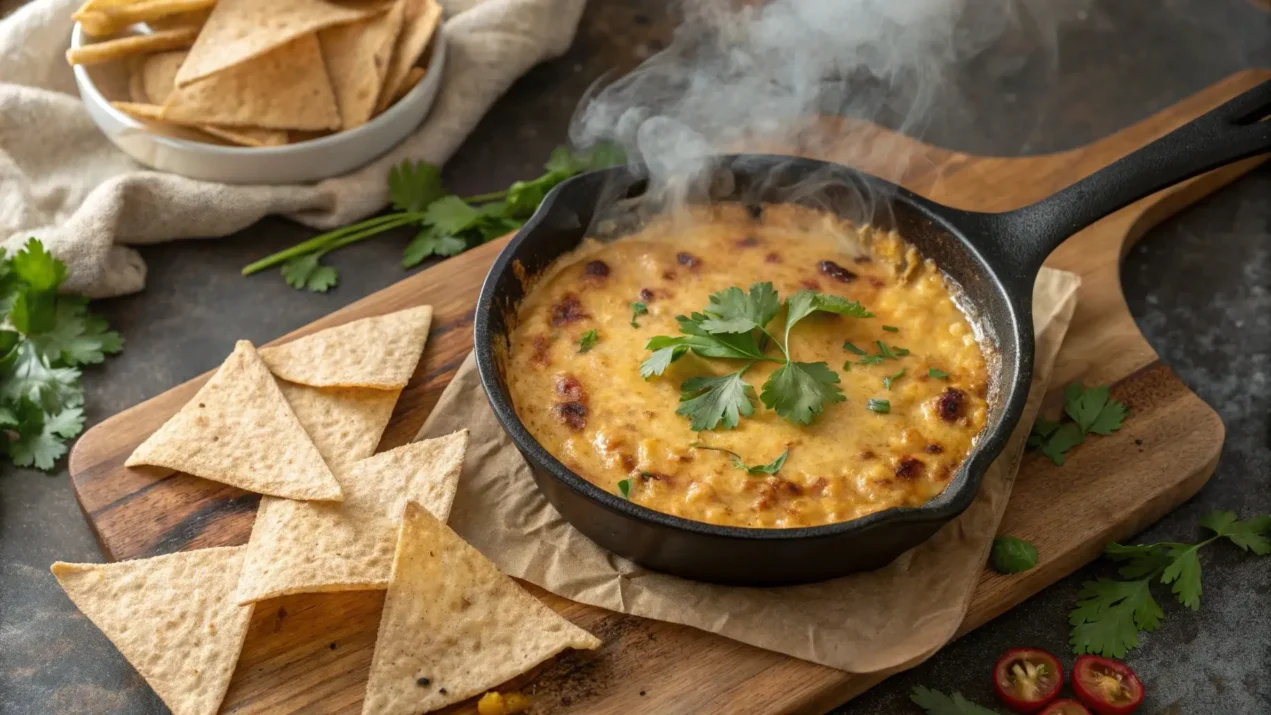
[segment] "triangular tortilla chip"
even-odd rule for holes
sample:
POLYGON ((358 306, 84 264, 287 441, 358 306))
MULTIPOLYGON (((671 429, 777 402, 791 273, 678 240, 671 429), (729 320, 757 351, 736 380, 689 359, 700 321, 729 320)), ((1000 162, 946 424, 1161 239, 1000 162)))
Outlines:
POLYGON ((54 563, 50 569, 75 606, 113 643, 175 715, 215 715, 225 696, 249 627, 253 606, 238 606, 233 595, 246 546, 235 546, 180 552, 147 559, 105 564, 54 563))
POLYGON ((153 54, 142 58, 140 65, 142 81, 146 99, 133 101, 146 101, 150 103, 161 105, 165 103, 175 88, 175 75, 188 54, 185 50, 173 51, 153 54))
POLYGON ((382 111, 395 100, 399 88, 403 85, 410 70, 418 61, 440 23, 443 11, 441 6, 434 0, 403 0, 405 7, 402 30, 398 37, 397 41, 376 109, 382 111))
POLYGON ((409 444, 336 470, 346 499, 334 505, 263 497, 256 517, 236 596, 241 604, 287 594, 386 588, 402 510, 408 499, 421 504, 440 520, 447 519, 455 495, 469 436, 466 430, 443 437, 409 444))
POLYGON ((319 0, 219 0, 191 48, 190 55, 177 76, 177 86, 185 87, 200 79, 255 58, 305 35, 310 35, 324 28, 366 18, 384 8, 380 2, 341 3, 319 0))
POLYGON ((396 0, 386 12, 369 19, 325 29, 318 35, 327 69, 330 75, 340 113, 343 129, 351 129, 368 121, 374 112, 377 100, 386 76, 395 41, 401 29, 405 0, 396 0))
POLYGON ((333 91, 324 67, 316 35, 309 34, 189 86, 183 85, 171 95, 165 105, 164 118, 175 122, 257 127, 269 129, 339 129, 340 121, 333 91))
POLYGON ((426 341, 432 318, 432 306, 421 306, 384 315, 354 321, 318 332, 281 345, 264 348, 260 351, 261 357, 276 376, 292 382, 315 386, 352 386, 394 389, 405 387, 416 368, 426 341))
POLYGON ((356 462, 374 454, 392 413, 401 391, 366 388, 315 387, 278 380, 278 385, 301 425, 314 443, 324 460, 335 472, 340 465, 356 462))
POLYGON ((294 499, 340 500, 340 486, 249 341, 239 341, 232 353, 213 376, 184 407, 130 455, 125 466, 150 465, 161 466, 239 487, 245 490, 294 499))
POLYGON ((404 715, 430 711, 466 699, 525 672, 568 648, 595 649, 601 644, 597 638, 569 622, 529 594, 421 506, 409 501, 405 510, 371 666, 363 714, 404 715))
POLYGON ((395 92, 390 104, 395 103, 403 97, 419 83, 427 73, 427 68, 416 66, 411 68, 402 83, 395 92))

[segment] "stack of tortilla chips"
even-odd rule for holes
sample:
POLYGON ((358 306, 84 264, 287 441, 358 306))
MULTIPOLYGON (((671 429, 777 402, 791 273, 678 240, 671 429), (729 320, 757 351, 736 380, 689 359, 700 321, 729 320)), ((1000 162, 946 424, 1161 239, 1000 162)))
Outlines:
POLYGON ((530 669, 567 648, 595 649, 600 642, 536 600, 446 526, 469 440, 466 430, 374 454, 399 396, 420 361, 431 321, 432 308, 425 306, 345 324, 258 351, 244 340, 190 401, 134 451, 125 464, 165 467, 263 494, 253 530, 247 545, 196 550, 110 564, 53 564, 52 571, 73 602, 119 649, 176 715, 209 715, 218 711, 238 662, 255 602, 286 594, 377 589, 388 592, 376 643, 363 713, 427 712, 474 696, 530 669))
POLYGON ((177 126, 180 135, 210 142, 259 147, 282 145, 360 126, 404 96, 426 73, 418 64, 441 20, 442 8, 434 0, 90 0, 73 15, 89 34, 112 38, 67 52, 70 64, 91 64, 124 58, 130 62, 129 101, 111 102, 117 108, 168 133, 177 126), (140 34, 138 23, 144 23, 152 32, 140 34))

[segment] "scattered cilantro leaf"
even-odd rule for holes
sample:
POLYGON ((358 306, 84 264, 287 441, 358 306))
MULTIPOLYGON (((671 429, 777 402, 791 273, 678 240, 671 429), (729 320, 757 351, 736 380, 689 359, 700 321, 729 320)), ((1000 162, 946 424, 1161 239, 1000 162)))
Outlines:
MULTIPOLYGON (((828 312, 854 318, 868 318, 874 315, 857 302, 848 300, 840 296, 821 293, 813 290, 801 290, 786 300, 788 306, 785 330, 785 340, 788 345, 790 330, 801 320, 814 312, 828 312)), ((845 343, 844 348, 850 343, 845 343)))
POLYGON ((35 345, 30 340, 25 340, 16 346, 13 356, 14 360, 7 375, 0 377, 0 401, 17 402, 24 398, 42 407, 46 412, 55 413, 67 408, 82 405, 83 395, 79 383, 80 371, 72 367, 54 367, 45 356, 40 355, 35 345))
POLYGON ((442 184, 439 166, 423 161, 413 162, 406 160, 390 169, 388 180, 389 197, 393 209, 405 212, 421 212, 430 204, 448 194, 442 184))
POLYGON ((1197 551, 1203 544, 1174 547, 1169 550, 1170 562, 1162 572, 1161 579, 1162 584, 1172 584, 1171 590, 1177 597, 1180 603, 1186 607, 1195 610, 1199 608, 1202 589, 1201 584, 1201 567, 1197 551))
POLYGON ((631 479, 624 479, 617 482, 617 487, 620 494, 624 499, 630 499, 630 495, 631 479))
POLYGON ((872 398, 868 400, 867 407, 870 410, 880 414, 886 414, 890 413, 890 400, 872 398))
POLYGON ((915 686, 910 697, 911 701, 919 706, 929 715, 997 715, 996 711, 978 705, 968 700, 958 692, 948 695, 940 691, 926 688, 922 686, 915 686))
POLYGON ((285 281, 292 287, 298 289, 304 289, 314 292, 325 292, 338 283, 338 274, 335 268, 320 263, 321 253, 314 253, 294 258, 283 264, 281 271, 285 281))
POLYGON ((681 386, 681 403, 675 412, 690 419, 692 431, 714 430, 722 423, 725 429, 735 429, 741 416, 750 416, 753 412, 754 389, 741 378, 749 365, 740 371, 717 377, 696 377, 686 380, 681 386))
POLYGON ((885 388, 890 390, 893 383, 900 378, 904 376, 906 370, 902 368, 900 371, 889 376, 884 377, 883 382, 885 388))
POLYGON ((995 570, 1003 574, 1011 574, 1020 573, 1031 569, 1037 564, 1039 557, 1036 547, 1028 541, 1016 537, 1009 536, 998 538, 994 540, 991 553, 991 562, 995 570))
POLYGON ((845 361, 841 369, 845 372, 849 372, 851 368, 852 363, 849 361, 845 361))
POLYGON ((843 345, 843 349, 848 351, 859 356, 865 356, 868 354, 866 352, 849 341, 845 341, 843 345))
POLYGON ((814 416, 821 413, 826 402, 841 402, 847 400, 838 386, 839 376, 824 363, 789 362, 773 372, 763 386, 760 398, 766 406, 777 411, 781 417, 800 424, 809 424, 814 416))
POLYGON ((949 374, 943 371, 936 368, 928 368, 928 376, 935 379, 949 379, 949 374))
POLYGON ((411 268, 417 265, 430 256, 453 256, 467 249, 467 241, 462 238, 445 233, 435 226, 429 226, 419 232, 404 250, 402 264, 406 268, 411 268))
POLYGON ((874 341, 879 349, 879 355, 881 358, 892 359, 899 359, 900 356, 890 348, 881 340, 874 341))
POLYGON ((1161 572, 1168 564, 1170 559, 1170 548, 1165 545, 1123 545, 1116 543, 1110 543, 1105 548, 1104 555, 1114 561, 1127 563, 1117 571, 1124 578, 1134 579, 1154 575, 1161 572))
POLYGON ((885 331, 895 333, 899 333, 899 328, 895 326, 887 325, 883 325, 882 328, 885 331))
POLYGON ((1047 439, 1040 451, 1055 464, 1062 467, 1066 460, 1066 453, 1072 448, 1084 442, 1085 437, 1077 423, 1062 423, 1047 439))
POLYGON ((578 341, 578 353, 586 353, 595 345, 598 340, 598 334, 594 328, 582 333, 578 341))
POLYGON ((1120 428, 1129 410, 1124 403, 1110 399, 1108 386, 1085 389, 1077 382, 1065 387, 1065 414, 1073 421, 1061 423, 1039 418, 1034 425, 1027 442, 1029 448, 1040 450, 1057 465, 1063 466, 1067 451, 1085 441, 1085 436, 1091 433, 1107 436, 1120 428))
POLYGON ((630 306, 632 310, 632 316, 630 322, 630 326, 634 328, 640 327, 637 318, 648 314, 648 309, 645 303, 641 302, 631 302, 630 306))
POLYGON ((433 226, 440 232, 447 235, 452 235, 462 232, 470 227, 480 219, 481 215, 479 211, 457 196, 450 195, 441 198, 429 204, 425 212, 425 221, 433 226))
POLYGON ((699 442, 694 442, 689 445, 695 448, 722 452, 730 455, 733 466, 746 472, 751 475, 763 474, 774 475, 783 467, 789 453, 788 447, 777 457, 772 461, 766 464, 748 465, 738 453, 724 448, 708 446, 699 442))
POLYGON ((704 310, 706 318, 698 322, 702 330, 711 334, 746 333, 756 330, 761 330, 776 316, 781 304, 771 282, 752 284, 748 294, 735 286, 713 294, 709 298, 709 304, 704 310))
POLYGON ((1077 605, 1070 614, 1069 622, 1073 626, 1069 641, 1077 654, 1092 653, 1122 659, 1127 651, 1138 645, 1138 631, 1153 631, 1159 626, 1164 614, 1152 596, 1149 587, 1150 579, 1123 581, 1102 578, 1086 582, 1078 595, 1077 605))
POLYGON ((1225 538, 1243 550, 1261 556, 1271 555, 1271 541, 1267 538, 1271 530, 1271 515, 1256 517, 1241 521, 1237 519, 1235 514, 1229 511, 1215 511, 1204 516, 1200 522, 1202 526, 1214 532, 1219 537, 1225 538))
POLYGON ((1087 390, 1083 389, 1079 383, 1072 383, 1065 389, 1065 411, 1081 428, 1082 432, 1088 432, 1109 399, 1109 386, 1094 387, 1087 390))

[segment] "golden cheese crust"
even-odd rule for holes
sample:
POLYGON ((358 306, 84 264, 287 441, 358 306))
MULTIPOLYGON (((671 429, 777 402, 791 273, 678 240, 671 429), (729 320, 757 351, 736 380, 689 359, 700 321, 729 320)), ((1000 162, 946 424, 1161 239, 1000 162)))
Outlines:
MULTIPOLYGON (((557 261, 521 303, 504 364, 515 411, 532 435, 568 467, 604 489, 617 493, 620 480, 630 480, 629 499, 656 510, 699 521, 749 527, 785 528, 842 522, 894 506, 918 506, 940 493, 966 456, 987 421, 987 364, 971 325, 952 299, 947 277, 894 234, 855 228, 819 211, 790 205, 768 205, 758 220, 737 204, 723 204, 652 222, 637 233, 605 244, 590 240, 557 261), (770 280, 783 298, 805 287, 859 301, 877 316, 863 320, 819 313, 800 322, 790 334, 793 360, 826 363, 839 373, 846 402, 829 403, 809 426, 790 423, 756 401, 754 414, 734 428, 695 433, 676 411, 684 379, 736 371, 740 362, 685 355, 658 377, 642 380, 639 369, 650 336, 679 334, 675 316, 702 310, 713 292, 770 280), (734 466, 728 454, 689 446, 696 441, 738 453, 748 464, 765 464, 789 448, 789 458, 776 475, 752 475, 734 466), (910 352, 870 366, 842 347, 846 340, 877 355, 879 341, 910 352), (890 401, 890 413, 880 414, 866 408, 870 398, 890 401), (579 352, 579 337, 594 329, 598 339, 588 351, 579 352), (632 302, 643 302, 649 310, 632 324, 632 302), (885 388, 883 379, 904 368, 904 375, 885 388), (948 374, 947 380, 928 375, 931 367, 948 374)), ((757 391, 777 364, 759 362, 744 377, 757 391)))

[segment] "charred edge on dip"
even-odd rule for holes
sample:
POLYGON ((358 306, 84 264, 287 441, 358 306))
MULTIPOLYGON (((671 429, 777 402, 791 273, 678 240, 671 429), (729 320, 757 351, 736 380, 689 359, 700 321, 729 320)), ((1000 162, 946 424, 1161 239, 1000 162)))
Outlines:
POLYGON ((744 205, 750 218, 757 221, 762 218, 764 210, 762 205, 758 203, 748 203, 744 205))
POLYGON ((561 301, 551 308, 551 322, 553 326, 557 327, 583 319, 588 315, 583 311, 581 303, 576 296, 571 293, 562 297, 561 301))
POLYGON ((747 237, 740 239, 735 242, 735 245, 740 248, 748 248, 758 246, 760 243, 760 238, 753 236, 747 236, 747 237))
POLYGON ((966 395, 964 391, 949 387, 937 399, 936 404, 938 413, 942 419, 950 422, 955 421, 961 416, 966 395))
POLYGON ((805 279, 801 281, 801 285, 805 288, 812 290, 820 290, 820 286, 818 282, 812 279, 805 279))
POLYGON ((766 255, 765 260, 766 263, 775 264, 781 262, 780 256, 775 253, 770 253, 766 255))
POLYGON ((551 343, 549 339, 543 335, 535 335, 532 341, 533 348, 532 361, 541 366, 546 366, 549 362, 548 353, 551 343))
POLYGON ((640 300, 647 303, 652 301, 654 297, 653 291, 648 288, 642 288, 639 294, 640 300))
POLYGON ((681 252, 676 255, 676 259, 679 264, 687 267, 692 270, 699 268, 702 262, 700 258, 688 252, 681 252))
POLYGON ((850 283, 856 280, 858 275, 832 261, 827 260, 823 260, 818 263, 818 267, 821 272, 828 277, 837 281, 845 283, 850 283))
POLYGON ((584 270, 585 275, 593 277, 607 277, 610 273, 610 268, 604 261, 598 260, 594 260, 586 263, 584 270))
POLYGON ((942 445, 932 443, 925 446, 924 451, 930 454, 939 454, 944 451, 942 445))
POLYGON ((908 479, 913 479, 920 475, 924 467, 924 463, 912 457, 907 456, 900 459, 895 470, 895 476, 899 478, 908 479))
POLYGON ((581 431, 586 427, 587 407, 580 402, 574 401, 558 404, 555 408, 555 412, 558 419, 575 431, 581 431))
POLYGON ((564 402, 581 402, 583 399, 583 391, 580 383, 576 378, 571 375, 565 375, 557 379, 556 389, 557 393, 562 397, 564 402))
POLYGON ((869 256, 858 256, 853 259, 854 263, 860 264, 864 264, 871 263, 873 259, 869 256))

